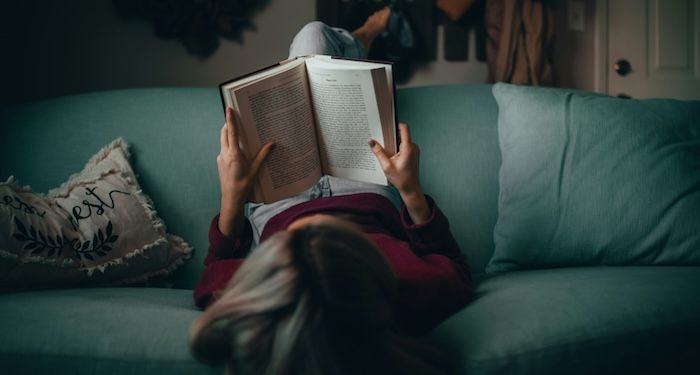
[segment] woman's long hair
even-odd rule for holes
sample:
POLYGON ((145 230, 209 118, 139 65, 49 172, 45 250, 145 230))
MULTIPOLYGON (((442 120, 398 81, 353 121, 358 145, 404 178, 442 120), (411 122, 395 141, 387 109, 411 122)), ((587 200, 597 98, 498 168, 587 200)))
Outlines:
MULTIPOLYGON (((229 371, 237 375, 258 374, 312 374, 379 373, 437 373, 431 365, 411 354, 418 345, 393 333, 392 302, 397 292, 396 280, 387 261, 370 240, 351 224, 320 224, 311 224, 296 230, 278 232, 255 249, 232 278, 220 298, 213 304, 192 324, 190 345, 195 358, 208 363, 227 363, 229 371)), ((435 360, 436 353, 426 352, 420 344, 422 353, 435 360)))

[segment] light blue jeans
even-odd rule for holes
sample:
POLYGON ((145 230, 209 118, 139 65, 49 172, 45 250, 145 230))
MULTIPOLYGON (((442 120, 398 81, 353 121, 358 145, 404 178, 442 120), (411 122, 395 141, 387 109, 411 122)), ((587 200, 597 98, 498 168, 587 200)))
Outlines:
POLYGON ((294 38, 290 46, 289 53, 289 58, 300 56, 317 54, 355 58, 365 58, 366 52, 361 42, 351 35, 351 33, 344 29, 331 27, 319 21, 314 21, 305 25, 297 34, 294 38))
POLYGON ((402 208, 403 203, 397 190, 392 186, 387 186, 344 179, 326 175, 321 177, 317 183, 309 189, 298 195, 269 204, 255 203, 248 203, 246 207, 246 214, 252 226, 253 232, 254 243, 257 244, 267 222, 273 217, 291 207, 311 200, 324 197, 339 196, 361 193, 373 193, 381 195, 389 199, 394 206, 399 210, 402 208))
MULTIPOLYGON (((295 205, 323 197, 340 196, 361 193, 372 193, 379 194, 389 199, 397 209, 401 209, 403 203, 397 190, 393 187, 343 179, 331 176, 323 176, 313 187, 296 196, 269 204, 249 203, 246 207, 246 215, 251 223, 255 244, 259 243, 260 236, 269 220, 278 214, 295 205)), ((317 54, 357 58, 361 58, 365 56, 364 46, 346 30, 330 27, 321 22, 313 21, 304 26, 294 38, 289 51, 290 58, 298 56, 317 54)))

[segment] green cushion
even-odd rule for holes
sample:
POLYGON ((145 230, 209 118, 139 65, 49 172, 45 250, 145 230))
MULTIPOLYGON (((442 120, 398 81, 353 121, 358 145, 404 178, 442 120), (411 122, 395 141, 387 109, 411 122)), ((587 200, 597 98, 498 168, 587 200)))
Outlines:
POLYGON ((700 265, 700 155, 700 102, 686 102, 671 100, 629 100, 572 91, 498 84, 492 88, 499 107, 498 129, 503 162, 500 171, 499 217, 494 231, 495 252, 487 268, 489 272, 518 269, 581 265, 700 265))
POLYGON ((136 288, 106 288, 102 289, 81 289, 51 290, 1 295, 0 302, 0 360, 4 374, 21 374, 56 373, 56 369, 65 374, 222 374, 224 369, 201 365, 191 356, 188 346, 188 332, 190 324, 200 312, 193 306, 192 291, 180 289, 136 288))
POLYGON ((640 374, 696 374, 700 373, 700 277, 700 268, 696 267, 589 267, 523 271, 497 274, 477 283, 474 299, 466 308, 439 326, 430 337, 454 360, 459 374, 640 374))

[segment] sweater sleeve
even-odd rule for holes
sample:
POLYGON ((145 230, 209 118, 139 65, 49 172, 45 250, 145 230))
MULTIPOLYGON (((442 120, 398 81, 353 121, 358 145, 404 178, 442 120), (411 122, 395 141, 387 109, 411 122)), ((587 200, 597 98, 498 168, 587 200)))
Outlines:
POLYGON ((429 220, 421 224, 414 224, 404 207, 401 218, 408 237, 411 254, 406 254, 402 261, 394 262, 395 271, 400 282, 398 319, 408 334, 419 335, 425 334, 446 318, 460 310, 470 300, 473 289, 469 267, 464 256, 449 229, 448 220, 430 197, 428 197, 431 213, 429 220))
POLYGON ((430 217, 425 223, 419 224, 414 224, 411 219, 407 209, 404 207, 401 214, 402 223, 406 231, 412 249, 414 253, 423 258, 431 254, 438 254, 447 257, 454 265, 462 277, 466 281, 471 281, 471 276, 466 258, 463 254, 452 234, 449 227, 449 223, 446 217, 435 203, 432 198, 426 195, 431 211, 430 217))
POLYGON ((218 220, 219 216, 217 214, 211 222, 209 232, 209 246, 208 253, 204 261, 205 268, 198 284, 194 291, 194 299, 195 303, 198 307, 203 308, 214 302, 217 293, 224 289, 231 278, 243 262, 251 247, 252 243, 252 227, 246 218, 243 231, 239 237, 235 238, 228 237, 221 233, 218 227, 218 220))

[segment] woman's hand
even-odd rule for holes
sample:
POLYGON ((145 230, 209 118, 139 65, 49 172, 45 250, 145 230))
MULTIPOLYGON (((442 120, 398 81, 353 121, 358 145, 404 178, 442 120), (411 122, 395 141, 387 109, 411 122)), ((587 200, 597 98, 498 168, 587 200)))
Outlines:
POLYGON ((232 108, 226 108, 226 123, 221 130, 221 147, 220 154, 216 157, 221 188, 221 209, 219 219, 219 229, 224 235, 235 236, 239 234, 243 224, 243 207, 249 194, 259 170, 263 162, 272 148, 273 143, 267 143, 261 148, 253 160, 249 161, 240 149, 239 142, 239 131, 234 121, 234 116, 232 108))
POLYGON ((401 138, 401 143, 399 147, 399 151, 391 157, 387 156, 382 146, 374 140, 370 140, 369 144, 380 164, 388 181, 397 188, 405 204, 410 216, 414 223, 419 224, 427 221, 430 215, 430 208, 420 186, 419 175, 419 157, 420 151, 417 145, 412 143, 408 125, 401 123, 399 127, 401 138))

